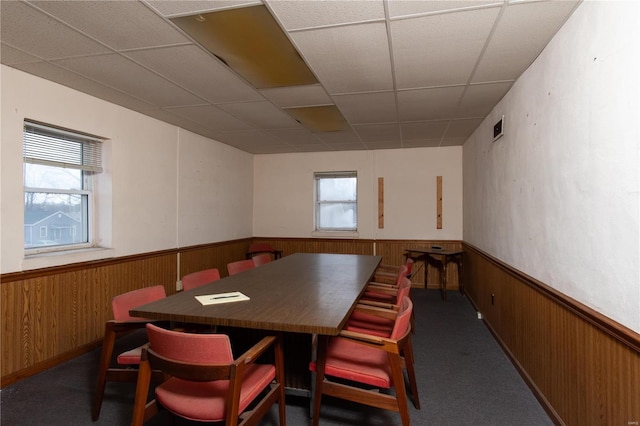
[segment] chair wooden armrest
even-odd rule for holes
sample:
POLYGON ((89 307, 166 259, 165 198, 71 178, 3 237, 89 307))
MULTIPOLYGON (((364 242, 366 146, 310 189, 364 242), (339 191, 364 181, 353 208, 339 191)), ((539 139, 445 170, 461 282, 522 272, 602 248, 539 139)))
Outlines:
POLYGON ((253 363, 257 359, 276 341, 276 336, 266 336, 243 354, 239 356, 236 360, 236 364, 242 363, 247 364, 253 363))
POLYGON ((398 313, 397 306, 395 305, 391 305, 392 307, 396 307, 396 309, 390 309, 385 307, 381 307, 365 304, 358 304, 356 307, 354 312, 358 312, 374 316, 391 320, 395 320, 398 313))

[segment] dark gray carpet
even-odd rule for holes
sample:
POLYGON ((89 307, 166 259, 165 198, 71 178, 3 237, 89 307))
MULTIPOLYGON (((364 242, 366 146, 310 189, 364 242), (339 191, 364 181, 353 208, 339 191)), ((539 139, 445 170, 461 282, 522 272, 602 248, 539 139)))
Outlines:
MULTIPOLYGON (((527 426, 552 425, 551 421, 485 326, 478 318, 469 301, 457 292, 449 292, 447 302, 442 301, 439 292, 414 289, 412 293, 416 312, 416 333, 413 338, 422 410, 416 410, 411 404, 410 409, 412 425, 514 425, 527 426)), ((97 350, 3 389, 0 394, 0 421, 2 425, 129 425, 135 385, 108 383, 99 422, 91 422, 90 409, 99 354, 97 350)), ((320 425, 356 425, 387 426, 400 425, 399 414, 324 397, 321 412, 320 425)), ((309 425, 309 399, 300 397, 287 396, 287 425, 309 425)), ((277 425, 277 406, 263 421, 264 426, 277 425)), ((169 423, 164 413, 151 420, 147 425, 163 425, 169 423)), ((141 336, 127 336, 118 343, 125 347, 141 336)), ((174 423, 179 426, 195 424, 178 420, 174 423)))

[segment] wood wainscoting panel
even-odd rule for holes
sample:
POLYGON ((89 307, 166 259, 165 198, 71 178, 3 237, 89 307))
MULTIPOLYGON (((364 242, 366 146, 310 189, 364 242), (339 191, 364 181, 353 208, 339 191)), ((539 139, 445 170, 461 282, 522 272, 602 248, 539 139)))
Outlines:
POLYGON ((212 268, 218 268, 222 278, 228 275, 227 264, 234 261, 243 260, 250 244, 253 242, 251 238, 244 239, 196 246, 181 249, 180 258, 180 278, 190 273, 212 268))
POLYGON ((111 299, 121 293, 152 285, 164 285, 168 294, 174 293, 177 270, 176 253, 163 253, 151 256, 123 258, 119 261, 89 262, 85 267, 74 265, 53 274, 43 271, 42 275, 36 276, 32 270, 25 274, 28 278, 19 280, 20 274, 13 274, 7 279, 3 276, 0 288, 0 297, 2 329, 1 382, 2 387, 47 368, 97 346, 103 337, 105 321, 112 318, 111 299))
POLYGON ((640 421, 640 335, 609 319, 597 312, 504 264, 470 245, 465 244, 465 292, 480 313, 492 332, 521 373, 547 411, 557 424, 578 425, 628 425, 640 421))
POLYGON ((373 240, 361 239, 336 239, 314 238, 273 238, 255 237, 253 243, 270 243, 275 249, 283 251, 283 256, 295 253, 321 253, 346 254, 373 255, 373 240))

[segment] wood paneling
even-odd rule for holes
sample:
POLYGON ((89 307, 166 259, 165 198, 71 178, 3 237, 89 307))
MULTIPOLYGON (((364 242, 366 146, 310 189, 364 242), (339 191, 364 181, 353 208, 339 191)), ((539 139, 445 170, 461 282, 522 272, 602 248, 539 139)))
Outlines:
POLYGON ((640 421, 640 335, 616 323, 572 299, 490 257, 474 247, 465 244, 465 291, 516 366, 521 372, 556 423, 571 425, 625 425, 640 421))
POLYGON ((175 292, 176 254, 163 253, 150 257, 123 259, 117 264, 110 260, 103 265, 98 262, 92 262, 84 269, 74 266, 53 275, 44 270, 41 276, 34 276, 32 272, 25 273, 26 279, 14 279, 19 276, 14 274, 7 281, 3 275, 0 287, 2 328, 2 356, 1 361, 2 387, 22 377, 51 366, 52 360, 62 361, 78 354, 78 350, 91 349, 102 337, 105 321, 112 318, 110 302, 114 296, 128 291, 147 286, 160 284, 165 286, 168 294, 175 292))
POLYGON ((190 273, 217 267, 222 277, 228 276, 227 264, 234 261, 243 260, 250 244, 252 243, 252 239, 242 239, 221 243, 217 243, 192 247, 186 249, 182 249, 180 255, 180 277, 190 273))

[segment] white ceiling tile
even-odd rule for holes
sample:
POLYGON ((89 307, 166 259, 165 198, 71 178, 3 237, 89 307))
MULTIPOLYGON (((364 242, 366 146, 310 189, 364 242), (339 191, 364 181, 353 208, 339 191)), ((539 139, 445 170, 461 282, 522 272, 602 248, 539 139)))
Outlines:
POLYGON ((332 104, 333 102, 321 85, 308 85, 272 88, 261 90, 262 95, 277 105, 283 108, 287 108, 305 106, 315 106, 332 104))
POLYGON ((398 123, 392 124, 359 125, 353 125, 354 129, 362 141, 368 144, 372 142, 392 141, 399 144, 401 139, 400 134, 400 129, 398 123))
POLYGON ((502 98, 506 94, 513 84, 513 82, 502 82, 498 83, 484 84, 473 85, 469 86, 462 99, 457 114, 457 118, 485 117, 502 98))
POLYGON ((450 85, 467 83, 500 9, 485 9, 395 21, 390 22, 394 54, 396 84, 398 89, 450 85))
POLYGON ((379 0, 357 1, 332 0, 318 1, 291 1, 273 0, 267 2, 277 18, 287 30, 366 21, 384 19, 385 15, 383 2, 379 0))
POLYGON ((468 138, 446 138, 441 141, 439 146, 461 146, 465 143, 468 138))
POLYGON ((415 121, 441 119, 454 117, 457 105, 464 90, 464 86, 403 91, 398 92, 398 109, 399 121, 415 121))
POLYGON ((264 131, 279 139, 281 142, 293 145, 309 145, 322 144, 322 141, 317 138, 310 132, 305 129, 301 126, 296 128, 276 129, 268 129, 264 131))
POLYGON ((330 151, 347 151, 366 150, 367 146, 363 144, 359 143, 346 143, 344 144, 328 144, 328 147, 330 151))
POLYGON ((366 142, 366 146, 370 149, 376 149, 374 150, 383 149, 397 149, 402 148, 402 144, 395 140, 391 141, 382 141, 370 142, 366 142))
POLYGON ((212 130, 193 121, 187 118, 177 115, 173 111, 157 108, 152 108, 140 111, 144 114, 162 121, 168 123, 172 124, 183 129, 187 129, 192 132, 218 140, 218 138, 224 133, 212 130))
POLYGON ((137 1, 31 1, 38 7, 59 18, 71 26, 117 50, 190 42, 185 36, 143 4, 137 1))
POLYGON ((291 36, 304 58, 330 94, 388 90, 393 89, 389 50, 385 23, 371 23, 291 33, 291 36))
POLYGON ((74 73, 72 73, 49 62, 34 62, 14 65, 14 68, 19 69, 30 74, 38 76, 104 100, 137 111, 143 109, 153 107, 151 103, 143 101, 128 94, 96 82, 74 73))
POLYGON ((467 8, 487 7, 489 5, 501 6, 504 2, 503 0, 440 0, 436 1, 414 0, 389 0, 389 14, 391 18, 402 16, 430 13, 445 12, 467 8))
POLYGON ((407 140, 403 141, 403 147, 407 148, 424 147, 436 147, 440 146, 440 139, 414 139, 412 140, 407 140))
POLYGON ((167 108, 168 111, 194 121, 202 126, 214 129, 222 132, 247 130, 252 128, 248 124, 243 122, 214 106, 194 106, 190 107, 167 108))
POLYGON ((445 136, 445 139, 454 138, 468 138, 473 132, 480 124, 483 120, 481 117, 476 119, 472 119, 452 120, 450 123, 445 136))
POLYGON ((444 134, 449 124, 449 120, 440 120, 438 121, 431 121, 412 123, 405 123, 401 124, 402 135, 403 141, 411 140, 432 139, 440 139, 444 134))
POLYGON ((55 63, 103 84, 113 87, 117 87, 124 91, 158 106, 175 106, 201 104, 203 100, 184 90, 118 54, 66 59, 55 61, 55 63))
POLYGON ((331 149, 330 147, 324 144, 315 144, 311 145, 293 145, 295 152, 321 152, 330 151, 331 149))
POLYGON ((343 95, 336 95, 332 98, 347 120, 353 123, 380 123, 392 121, 396 121, 396 104, 394 92, 380 92, 374 93, 343 95))
POLYGON ((219 103, 238 102, 260 100, 264 99, 252 88, 209 54, 195 45, 171 47, 127 52, 125 55, 143 65, 156 71, 168 79, 185 88, 214 104, 219 103))
POLYGON ((2 11, 0 25, 2 42, 44 59, 50 59, 108 52, 107 48, 22 2, 14 1, 1 1, 2 11))
POLYGON ((505 10, 473 77, 473 82, 509 80, 514 80, 533 62, 562 24, 571 10, 575 7, 577 1, 549 1, 545 2, 510 4, 505 10), (523 33, 528 34, 527 38, 522 36, 523 33))
POLYGON ((357 144, 361 142, 357 134, 350 130, 346 131, 323 132, 315 133, 314 135, 324 142, 328 144, 357 144))
POLYGON ((0 57, 3 64, 11 66, 15 64, 33 62, 41 61, 36 57, 28 54, 18 49, 12 47, 4 43, 1 43, 0 48, 0 57))
POLYGON ((142 0, 158 11, 162 15, 166 17, 194 15, 193 14, 218 10, 262 4, 261 0, 191 0, 187 1, 181 0, 142 0))
POLYGON ((249 130, 245 131, 229 132, 224 134, 225 141, 231 141, 234 146, 238 146, 240 145, 247 146, 266 145, 268 144, 285 145, 276 138, 264 132, 257 130, 249 130))
POLYGON ((276 107, 268 101, 250 102, 218 105, 218 107, 241 120, 251 124, 255 127, 263 129, 295 127, 297 123, 291 116, 276 107))

